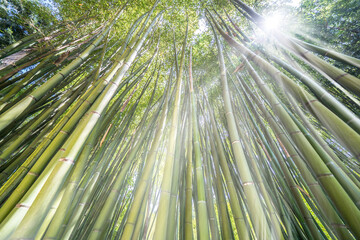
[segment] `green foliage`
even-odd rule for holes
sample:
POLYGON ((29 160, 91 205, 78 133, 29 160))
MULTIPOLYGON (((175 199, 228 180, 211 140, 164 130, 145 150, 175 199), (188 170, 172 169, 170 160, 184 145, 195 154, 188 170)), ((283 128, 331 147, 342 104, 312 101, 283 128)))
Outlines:
POLYGON ((304 20, 313 27, 314 31, 313 32, 314 36, 334 46, 338 47, 340 51, 347 53, 357 58, 360 58, 360 2, 356 0, 339 0, 335 1, 329 0, 318 0, 314 1, 310 0, 304 0, 301 5, 300 11, 304 17, 304 20))
POLYGON ((2 0, 0 7, 0 49, 24 37, 29 34, 40 31, 40 32, 57 22, 57 20, 51 10, 51 9, 40 4, 38 0, 2 0))

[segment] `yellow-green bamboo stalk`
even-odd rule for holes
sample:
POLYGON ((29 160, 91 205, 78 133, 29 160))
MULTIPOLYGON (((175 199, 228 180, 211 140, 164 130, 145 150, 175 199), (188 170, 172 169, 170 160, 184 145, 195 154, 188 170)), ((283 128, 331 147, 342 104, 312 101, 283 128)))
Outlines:
POLYGON ((14 106, 5 112, 0 116, 0 131, 2 130, 19 117, 28 108, 41 98, 45 94, 54 87, 77 67, 83 62, 103 39, 111 28, 112 24, 111 24, 83 53, 50 79, 44 84, 39 88, 36 89, 30 94, 25 98, 19 102, 14 106))
POLYGON ((239 238, 244 239, 250 239, 249 232, 250 232, 247 228, 246 219, 242 211, 241 204, 241 200, 238 195, 228 166, 225 153, 219 133, 217 129, 214 116, 212 112, 209 107, 209 112, 212 128, 212 136, 215 136, 216 150, 219 155, 220 166, 224 176, 229 195, 230 204, 236 227, 239 238))
POLYGON ((92 148, 95 144, 96 139, 100 133, 99 131, 101 123, 101 121, 99 121, 85 144, 84 148, 81 153, 77 162, 76 163, 73 171, 64 190, 64 192, 58 207, 52 209, 52 211, 56 211, 54 215, 50 224, 46 226, 46 233, 43 237, 43 239, 53 239, 60 235, 59 234, 61 230, 61 225, 64 219, 67 214, 68 209, 67 209, 73 199, 74 194, 75 196, 75 191, 78 186, 78 184, 83 176, 83 172, 85 167, 92 148))
MULTIPOLYGON (((193 178, 192 169, 193 169, 192 164, 193 149, 192 148, 193 137, 192 132, 192 118, 189 117, 188 124, 187 146, 186 149, 186 170, 185 191, 185 216, 184 225, 185 223, 184 230, 184 238, 187 239, 192 240, 193 238, 193 234, 192 213, 193 209, 192 204, 192 190, 193 192, 192 183, 192 176, 193 178)), ((191 116, 191 108, 189 108, 189 116, 191 116)))
POLYGON ((166 120, 168 100, 168 97, 165 97, 165 104, 163 108, 161 117, 159 122, 157 128, 149 153, 147 157, 143 172, 138 185, 135 191, 133 200, 131 208, 130 208, 128 217, 122 234, 121 239, 131 239, 133 234, 137 217, 141 208, 145 193, 149 187, 149 182, 151 178, 156 160, 157 153, 164 129, 166 120))
POLYGON ((210 239, 208 216, 209 215, 207 210, 205 188, 204 171, 202 165, 203 165, 202 160, 200 146, 200 136, 198 126, 196 103, 195 97, 193 91, 193 83, 191 65, 191 54, 190 52, 189 69, 190 91, 191 102, 192 108, 192 121, 193 147, 194 155, 196 183, 197 187, 196 186, 197 192, 197 204, 199 223, 199 239, 210 239))
POLYGON ((306 84, 322 103, 328 107, 332 111, 337 114, 340 118, 356 131, 360 134, 360 120, 358 116, 357 116, 349 109, 341 103, 329 93, 318 84, 315 80, 308 76, 302 73, 283 61, 276 57, 271 55, 270 58, 296 77, 306 84))
POLYGON ((219 215, 222 239, 232 239, 233 237, 231 226, 231 224, 229 221, 229 217, 227 207, 227 202, 224 193, 224 188, 223 184, 222 177, 219 166, 219 159, 218 154, 216 150, 215 144, 213 140, 209 139, 210 140, 211 150, 211 155, 213 159, 215 168, 215 173, 217 174, 213 177, 216 182, 216 188, 218 200, 219 210, 220 214, 219 215))
POLYGON ((214 30, 214 34, 217 45, 220 64, 220 71, 221 82, 223 90, 223 96, 225 107, 225 111, 228 128, 229 136, 230 134, 231 146, 234 154, 236 166, 239 173, 242 184, 247 200, 247 204, 249 207, 250 217, 254 226, 256 236, 261 239, 266 239, 270 238, 270 230, 266 218, 264 210, 261 203, 259 194, 254 184, 253 178, 248 164, 243 151, 235 121, 232 108, 229 90, 228 88, 225 65, 222 52, 222 48, 214 30))
POLYGON ((185 51, 187 39, 188 27, 187 27, 181 55, 180 65, 179 69, 179 73, 176 78, 175 93, 174 107, 172 115, 171 126, 166 157, 166 162, 165 162, 163 178, 161 185, 161 189, 159 205, 154 233, 154 239, 162 240, 166 239, 167 223, 167 218, 169 210, 170 198, 171 184, 172 186, 171 178, 174 162, 175 147, 176 141, 176 135, 178 126, 180 109, 181 95, 180 97, 182 82, 182 78, 184 65, 185 51))
POLYGON ((284 109, 270 90, 261 80, 249 63, 246 59, 244 59, 249 73, 256 82, 263 93, 268 99, 282 121, 285 127, 303 155, 315 173, 322 186, 327 193, 345 221, 350 227, 355 236, 360 233, 355 226, 360 218, 360 212, 354 203, 344 190, 320 157, 313 148, 284 109))
POLYGON ((281 86, 286 86, 288 90, 290 90, 294 97, 295 97, 303 104, 331 131, 341 140, 344 144, 354 155, 356 157, 360 156, 360 148, 358 147, 360 144, 360 135, 356 132, 331 111, 322 104, 316 99, 295 83, 288 77, 262 58, 250 50, 240 43, 237 42, 229 36, 223 31, 218 27, 217 28, 221 34, 230 45, 239 51, 243 54, 249 59, 259 66, 266 72, 276 80, 281 82, 281 86))
POLYGON ((360 68, 360 60, 356 58, 343 54, 339 53, 335 51, 323 48, 297 39, 292 39, 307 49, 320 54, 348 64, 350 64, 356 67, 360 68))
MULTIPOLYGON (((345 72, 322 59, 318 57, 309 51, 305 49, 294 41, 286 36, 280 32, 275 30, 270 33, 282 44, 291 50, 295 53, 302 58, 307 60, 314 66, 318 68, 324 72, 333 79, 352 92, 356 95, 360 95, 360 79, 350 74, 345 72)), ((252 16, 251 20, 257 24, 260 28, 264 27, 260 24, 266 20, 262 16, 258 14, 240 0, 234 0, 242 9, 252 16)))
POLYGON ((124 64, 117 73, 112 81, 113 84, 108 85, 89 110, 87 115, 82 119, 82 125, 78 126, 65 143, 63 148, 65 149, 63 156, 56 163, 54 169, 47 180, 37 197, 20 224, 20 226, 13 234, 12 238, 17 239, 26 236, 33 236, 37 232, 39 225, 47 211, 49 210, 50 205, 54 198, 58 193, 59 189, 63 184, 75 160, 85 141, 104 110, 116 92, 118 87, 126 72, 135 58, 145 39, 156 22, 157 18, 161 16, 161 12, 153 21, 141 39, 136 44, 130 55, 126 59, 124 64), (33 221, 34 213, 37 217, 37 221, 33 221))

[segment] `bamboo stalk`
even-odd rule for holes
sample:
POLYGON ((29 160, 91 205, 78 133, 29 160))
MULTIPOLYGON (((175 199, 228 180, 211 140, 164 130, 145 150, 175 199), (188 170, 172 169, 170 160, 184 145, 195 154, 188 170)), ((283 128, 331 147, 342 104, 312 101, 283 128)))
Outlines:
POLYGON ((159 240, 166 239, 167 222, 167 218, 169 209, 170 199, 171 183, 172 185, 171 179, 172 169, 173 171, 175 149, 176 135, 178 126, 180 105, 181 99, 180 93, 182 84, 181 83, 184 65, 185 51, 186 44, 187 40, 187 29, 186 31, 180 60, 179 73, 176 78, 175 93, 174 107, 172 115, 171 126, 170 132, 167 152, 163 178, 161 185, 161 191, 160 196, 159 207, 157 215, 155 228, 154 233, 154 238, 159 240))
POLYGON ((264 211, 261 206, 260 199, 259 195, 255 187, 253 179, 241 145, 239 136, 234 117, 227 83, 226 72, 222 51, 222 48, 214 30, 214 34, 218 48, 219 57, 221 73, 220 73, 223 90, 223 95, 225 106, 226 118, 229 130, 228 128, 231 141, 231 144, 235 159, 238 171, 239 171, 241 179, 245 194, 247 198, 247 203, 249 207, 250 215, 254 225, 256 235, 260 238, 269 238, 270 234, 269 227, 267 223, 264 211))

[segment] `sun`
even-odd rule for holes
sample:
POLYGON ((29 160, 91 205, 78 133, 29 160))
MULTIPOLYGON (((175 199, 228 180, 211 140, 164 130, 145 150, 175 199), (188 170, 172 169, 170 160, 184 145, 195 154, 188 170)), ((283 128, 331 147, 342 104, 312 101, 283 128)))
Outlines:
POLYGON ((283 19, 283 17, 279 14, 275 14, 277 15, 273 15, 266 17, 262 25, 263 25, 263 29, 268 32, 269 32, 273 31, 277 29, 281 26, 281 22, 283 19))

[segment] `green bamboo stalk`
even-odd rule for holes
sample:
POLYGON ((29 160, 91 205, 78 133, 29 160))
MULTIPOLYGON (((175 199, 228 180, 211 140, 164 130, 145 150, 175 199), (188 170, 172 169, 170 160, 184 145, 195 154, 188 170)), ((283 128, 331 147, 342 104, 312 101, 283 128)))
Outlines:
POLYGON ((100 215, 97 218, 94 225, 92 226, 90 235, 87 237, 90 239, 97 239, 105 234, 106 234, 106 230, 114 210, 113 207, 116 202, 119 192, 120 191, 130 167, 135 158, 136 155, 142 146, 143 141, 144 142, 146 135, 148 135, 150 124, 143 132, 142 130, 140 137, 139 136, 140 141, 136 143, 134 147, 130 151, 126 157, 126 159, 122 166, 121 171, 120 170, 116 177, 116 180, 111 188, 109 195, 105 200, 104 206, 101 209, 100 215))
MULTIPOLYGON (((284 239, 284 236, 282 234, 280 225, 281 223, 278 219, 277 215, 278 215, 274 206, 275 204, 274 202, 270 200, 270 197, 267 189, 268 189, 264 184, 263 177, 261 173, 260 172, 258 165, 256 163, 257 161, 252 149, 248 141, 244 141, 244 146, 248 156, 252 171, 254 174, 254 178, 257 179, 257 185, 258 185, 261 192, 262 197, 264 198, 266 209, 268 209, 268 213, 270 216, 270 218, 272 234, 271 234, 274 239, 284 239)), ((240 132, 239 130, 239 135, 242 139, 246 139, 249 137, 246 137, 242 130, 240 132)), ((243 105, 246 110, 246 106, 244 102, 243 101, 243 105)))
POLYGON ((124 75, 135 58, 139 49, 156 21, 155 20, 161 15, 158 15, 153 21, 149 28, 138 42, 131 53, 127 58, 124 65, 120 69, 114 77, 113 84, 108 85, 92 106, 88 111, 89 114, 85 116, 82 120, 83 121, 82 125, 75 129, 75 130, 67 140, 64 145, 65 150, 63 155, 55 165, 56 165, 54 169, 40 192, 31 207, 27 212, 22 221, 22 223, 26 223, 16 230, 13 235, 15 239, 19 237, 28 235, 31 236, 35 234, 38 229, 38 225, 48 210, 50 204, 58 193, 59 189, 62 185, 71 168, 72 164, 75 160, 78 153, 81 149, 87 137, 88 136, 104 110, 115 93, 124 75), (38 215, 38 221, 33 221, 33 214, 38 215), (46 195, 41 194, 46 192, 46 195))
POLYGON ((180 97, 181 89, 181 83, 184 65, 185 51, 186 44, 187 40, 188 27, 187 27, 181 55, 180 60, 179 73, 176 78, 175 93, 174 107, 172 115, 171 126, 170 132, 167 152, 163 178, 161 185, 161 191, 160 196, 159 207, 157 215, 155 228, 154 233, 154 239, 158 239, 161 240, 166 239, 167 222, 167 218, 169 210, 170 199, 171 183, 172 185, 171 179, 172 169, 173 171, 175 149, 176 135, 178 126, 181 96, 180 97))
POLYGON ((351 197, 358 206, 360 202, 360 190, 354 182, 350 178, 348 173, 344 171, 336 162, 341 162, 341 160, 335 161, 334 156, 337 159, 336 155, 333 153, 334 157, 327 152, 331 150, 326 143, 326 145, 321 145, 304 127, 287 108, 283 105, 285 109, 301 131, 305 136, 317 152, 324 162, 329 168, 339 182, 351 197), (328 151, 325 149, 328 148, 328 151))
MULTIPOLYGON (((5 179, 13 173, 15 169, 16 169, 21 166, 30 155, 33 151, 34 152, 37 146, 42 146, 43 141, 46 141, 46 136, 50 131, 51 128, 54 127, 56 120, 58 120, 73 102, 79 95, 83 90, 83 88, 85 88, 91 83, 86 83, 81 86, 81 87, 76 89, 76 90, 68 100, 62 105, 57 113, 53 116, 52 120, 48 122, 46 126, 42 129, 42 131, 31 143, 16 159, 12 160, 11 164, 9 165, 0 173, 1 179, 5 179)), ((7 195, 7 194, 3 192, 2 188, 1 191, 3 195, 7 195)), ((8 188, 7 192, 11 192, 10 188, 9 190, 8 188)), ((26 166, 29 167, 29 165, 26 166)))
POLYGON ((271 55, 269 57, 289 72, 306 84, 315 94, 320 101, 334 112, 350 126, 356 131, 360 134, 360 119, 350 110, 337 100, 317 83, 311 78, 303 74, 288 64, 276 57, 271 55))
POLYGON ((260 238, 270 238, 270 230, 266 220, 266 217, 260 201, 260 197, 255 187, 253 179, 241 145, 240 140, 233 113, 228 87, 226 75, 226 70, 225 66, 222 52, 222 48, 216 35, 215 30, 214 33, 218 49, 221 73, 220 72, 222 86, 223 90, 223 97, 225 106, 226 118, 228 127, 228 131, 230 136, 232 149, 234 154, 235 161, 237 166, 244 191, 247 199, 247 203, 249 207, 250 217, 253 223, 256 235, 260 238))
POLYGON ((329 146, 325 141, 319 134, 319 133, 315 128, 310 122, 303 111, 295 102, 293 98, 289 95, 289 100, 292 104, 296 113, 300 118, 304 125, 308 130, 313 137, 318 141, 321 146, 327 153, 346 174, 354 183, 359 189, 360 187, 360 182, 358 181, 350 170, 340 159, 329 146))
POLYGON ((230 203, 232 212, 236 226, 238 236, 242 239, 250 239, 249 232, 246 224, 246 220, 242 211, 241 206, 241 199, 238 197, 233 179, 227 162, 224 148, 216 126, 215 118, 210 108, 208 108, 212 127, 213 128, 212 135, 215 137, 216 149, 219 155, 220 166, 222 171, 224 175, 226 186, 228 190, 230 203))
POLYGON ((268 88, 260 82, 261 80, 249 63, 245 59, 249 73, 257 83, 262 92, 268 99, 280 118, 281 118, 285 127, 290 134, 291 137, 296 144, 315 173, 322 186, 327 193, 345 221, 350 227, 355 236, 359 234, 355 227, 356 222, 358 221, 356 215, 360 213, 353 201, 350 198, 330 171, 321 158, 316 152, 283 108, 282 105, 277 105, 278 101, 268 88), (346 202, 346 208, 342 205, 346 202), (349 209, 352 209, 350 214, 349 209))
POLYGON ((306 106, 325 126, 337 136, 354 155, 355 157, 359 156, 360 152, 359 148, 356 146, 360 145, 360 135, 358 134, 337 116, 322 104, 316 99, 295 83, 288 77, 282 73, 273 66, 267 62, 262 58, 247 48, 243 45, 235 41, 218 27, 217 28, 218 30, 228 43, 243 54, 252 61, 262 68, 266 72, 276 80, 278 80, 286 86, 296 98, 306 106))
MULTIPOLYGON (((46 147, 51 141, 51 143, 45 152, 43 147, 37 149, 33 154, 33 156, 24 163, 25 168, 17 173, 23 175, 27 173, 27 168, 32 165, 31 162, 35 161, 41 153, 42 161, 37 161, 35 166, 29 171, 34 173, 26 176, 30 180, 25 181, 18 188, 22 189, 17 192, 13 199, 20 199, 29 187, 32 182, 36 179, 36 175, 40 173, 53 154, 54 149, 59 148, 61 144, 73 128, 79 119, 94 101, 104 88, 118 71, 124 62, 119 60, 110 70, 110 71, 97 81, 93 88, 90 88, 73 108, 69 111, 68 116, 64 118, 65 121, 60 122, 50 134, 46 141, 41 144, 46 147), (56 137, 54 141, 52 136, 56 137)), ((0 210, 0 216, 5 217, 12 207, 16 204, 17 200, 6 201, 7 206, 5 209, 4 205, 0 210)), ((21 180, 17 175, 12 175, 13 180, 6 183, 5 190, 8 191, 9 186, 17 186, 12 182, 21 180)), ((125 81, 120 84, 119 89, 127 83, 127 81, 125 81)), ((122 60, 122 55, 117 58, 122 60)), ((122 94, 123 96, 126 92, 125 90, 122 94)))
MULTIPOLYGON (((83 172, 86 166, 87 161, 92 149, 94 146, 98 137, 101 132, 100 131, 101 124, 105 124, 101 121, 99 121, 90 135, 85 144, 84 148, 81 153, 72 173, 71 176, 67 182, 64 192, 58 207, 51 210, 55 210, 51 223, 47 226, 46 232, 42 239, 52 239, 56 238, 59 234, 61 230, 61 226, 67 214, 68 209, 67 209, 73 199, 75 194, 75 190, 80 181, 82 177, 83 172)), ((103 116, 100 118, 104 118, 104 114, 103 116)))
POLYGON ((307 49, 320 54, 324 56, 329 57, 335 60, 340 61, 344 63, 352 65, 356 67, 360 68, 360 60, 356 58, 343 54, 337 52, 332 50, 327 49, 317 46, 313 44, 308 43, 304 41, 299 40, 294 38, 292 40, 298 43, 307 49))
MULTIPOLYGON (((69 212, 67 219, 67 225, 63 226, 62 233, 58 238, 65 239, 71 239, 74 235, 73 233, 77 226, 76 225, 80 222, 79 220, 82 214, 84 209, 89 206, 89 202, 91 198, 94 194, 94 190, 99 183, 98 179, 104 175, 105 170, 104 166, 109 165, 110 157, 100 160, 100 153, 99 157, 95 157, 93 163, 90 167, 86 176, 86 179, 82 182, 76 195, 73 199, 80 199, 73 202, 77 203, 72 206, 73 212, 69 212)), ((110 152, 115 149, 116 143, 114 140, 109 147, 110 152)), ((119 141, 119 145, 123 143, 122 141, 119 141)), ((120 159, 123 157, 121 155, 120 159)))
MULTIPOLYGON (((193 140, 192 127, 192 118, 189 117, 188 122, 187 146, 186 149, 186 164, 185 197, 185 205, 184 228, 184 238, 187 239, 192 240, 193 238, 193 229, 192 218, 193 220, 192 213, 193 209, 192 204, 192 194, 193 190, 192 185, 192 180, 193 176, 192 171, 193 167, 192 166, 192 158, 193 154, 192 145, 193 140)), ((189 114, 187 115, 191 116, 191 109, 189 106, 188 110, 189 114)))
POLYGON ((10 45, 5 48, 0 50, 0 59, 4 58, 12 54, 14 51, 19 50, 21 49, 19 48, 24 48, 35 42, 35 40, 33 40, 41 35, 39 33, 35 33, 30 35, 29 35, 14 43, 10 45))
MULTIPOLYGON (((178 212, 178 202, 179 180, 179 176, 182 175, 181 172, 182 169, 180 163, 182 159, 182 155, 181 157, 182 152, 181 148, 185 140, 186 134, 184 134, 185 125, 187 116, 183 114, 182 119, 183 117, 182 125, 178 128, 177 139, 175 149, 176 149, 175 154, 174 164, 172 178, 172 183, 170 195, 170 200, 168 218, 168 222, 167 224, 168 228, 166 233, 168 238, 166 239, 177 238, 178 234, 177 228, 178 212)), ((182 110, 183 110, 187 103, 183 103, 182 110)))
POLYGON ((142 201, 145 195, 146 189, 150 187, 148 185, 151 178, 150 178, 152 174, 154 166, 156 162, 157 149, 159 148, 160 140, 164 130, 166 119, 168 101, 168 97, 165 97, 165 104, 163 108, 160 120, 157 126, 155 136, 147 157, 143 173, 138 186, 134 194, 134 199, 122 234, 121 239, 131 239, 134 231, 135 226, 135 222, 138 216, 141 207, 142 201))
MULTIPOLYGON (((313 193, 315 198, 317 201, 322 213, 327 217, 322 219, 328 219, 329 225, 333 226, 336 234, 342 238, 349 239, 353 239, 349 232, 344 226, 343 222, 338 215, 334 210, 332 205, 331 205, 321 189, 318 182, 314 179, 302 161, 303 161, 287 138, 285 136, 283 132, 265 109, 262 104, 258 102, 257 98, 252 97, 252 98, 265 114, 268 121, 271 127, 274 131, 279 142, 282 147, 283 151, 286 155, 289 162, 291 159, 295 162, 301 173, 301 175, 305 180, 309 190, 309 193, 313 193)), ((289 171, 288 171, 284 161, 280 161, 281 167, 286 175, 289 175, 286 179, 290 188, 293 193, 301 211, 303 212, 304 219, 310 224, 314 224, 310 214, 302 199, 301 194, 299 191, 299 187, 292 179, 289 171)), ((310 229, 314 229, 313 226, 310 225, 310 229)))
POLYGON ((46 65, 53 55, 48 55, 50 56, 45 57, 35 68, 28 73, 26 75, 20 82, 15 85, 5 96, 1 98, 0 103, 0 110, 2 110, 10 99, 23 87, 33 79, 45 65, 46 65))
POLYGON ((37 101, 50 90, 58 84, 62 80, 68 75, 84 61, 104 38, 110 30, 113 25, 119 17, 121 13, 121 10, 112 22, 106 29, 103 33, 100 34, 89 47, 74 60, 64 68, 52 77, 44 84, 39 88, 35 90, 25 98, 4 113, 0 115, 0 131, 2 130, 15 120, 22 114, 32 105, 37 101))
MULTIPOLYGON (((196 100, 193 91, 193 84, 191 58, 191 53, 190 51, 189 70, 190 94, 192 109, 192 122, 193 146, 195 167, 195 171, 197 191, 197 203, 199 223, 199 239, 210 239, 209 225, 208 221, 209 217, 208 216, 209 214, 207 210, 206 199, 205 186, 204 173, 200 147, 200 136, 197 117, 196 100)), ((213 235, 212 238, 216 238, 213 235)))
MULTIPOLYGON (((95 239, 100 236, 102 236, 103 232, 106 228, 106 226, 102 226, 105 222, 112 210, 111 207, 115 200, 116 202, 116 195, 117 190, 122 184, 124 180, 125 176, 136 153, 138 148, 140 147, 141 142, 139 142, 137 146, 129 153, 129 156, 127 162, 126 162, 118 176, 111 193, 107 199, 104 208, 101 212, 101 214, 96 221, 95 225, 92 228, 92 229, 91 233, 89 237, 91 239, 95 239)), ((153 20, 152 24, 154 24, 156 19, 156 18, 160 16, 161 13, 157 15, 158 16, 153 20)), ((149 29, 151 29, 151 24, 150 26, 146 33, 150 33, 149 32, 149 29)), ((146 37, 146 34, 142 37, 144 41, 144 36, 146 37)), ((147 134, 145 130, 143 134, 147 134)), ((139 139, 144 139, 144 136, 139 139)))
MULTIPOLYGON (((302 58, 310 62, 314 66, 320 69, 337 82, 339 83, 357 96, 360 92, 360 80, 354 76, 341 70, 322 59, 318 57, 298 44, 293 40, 287 37, 283 34, 278 31, 274 31, 270 33, 282 44, 293 51, 295 53, 302 58)), ((251 20, 261 28, 263 28, 261 22, 265 21, 263 17, 257 13, 241 1, 239 0, 235 0, 236 3, 245 11, 252 16, 251 20)))
POLYGON ((221 174, 219 166, 219 160, 218 153, 217 153, 214 141, 210 140, 211 150, 211 155, 213 159, 215 168, 215 173, 217 174, 213 176, 215 181, 216 181, 216 186, 215 190, 218 191, 216 195, 218 199, 219 213, 220 211, 219 217, 220 221, 221 233, 222 239, 232 239, 233 235, 231 227, 231 223, 229 221, 229 217, 227 207, 227 203, 224 192, 224 188, 221 174))
POLYGON ((25 167, 18 170, 1 189, 1 191, 8 191, 9 188, 16 186, 13 182, 18 182, 24 174, 27 174, 24 180, 20 184, 15 192, 11 195, 9 199, 0 210, 0 215, 2 220, 8 214, 30 187, 32 183, 36 180, 38 175, 42 172, 46 165, 50 160, 54 153, 54 150, 59 149, 61 145, 75 126, 80 118, 94 101, 105 85, 101 84, 103 82, 107 83, 112 78, 119 67, 119 66, 104 76, 104 79, 101 79, 95 88, 89 89, 79 101, 73 106, 61 123, 60 121, 50 133, 46 140, 36 149, 23 165, 25 167), (30 170, 28 173, 28 166, 32 166, 30 170), (35 165, 32 167, 34 161, 36 161, 35 165))
MULTIPOLYGON (((210 154, 207 150, 206 153, 205 159, 207 159, 206 164, 204 164, 204 173, 206 182, 206 186, 205 190, 206 196, 207 202, 206 200, 207 205, 207 209, 209 217, 210 229, 212 239, 216 240, 220 239, 220 238, 219 230, 220 232, 219 225, 217 220, 217 216, 215 210, 215 205, 217 209, 217 207, 214 202, 214 194, 212 190, 212 187, 213 183, 210 175, 210 171, 209 168, 211 167, 209 163, 210 159, 210 154)), ((209 144, 207 138, 205 138, 206 144, 206 151, 207 149, 209 144)), ((205 145, 204 143, 203 146, 205 145)))
POLYGON ((71 91, 69 91, 62 96, 58 101, 49 108, 45 110, 44 111, 39 118, 35 121, 23 131, 21 135, 16 137, 10 144, 3 147, 4 151, 1 152, 0 157, 0 161, 4 161, 5 162, 9 157, 26 139, 40 124, 48 119, 57 109, 62 103, 66 102, 66 101, 69 96, 75 89, 71 91))
MULTIPOLYGON (((301 211, 303 220, 309 228, 312 234, 308 237, 316 238, 320 238, 319 235, 318 230, 315 223, 313 218, 312 218, 310 213, 303 200, 300 192, 298 186, 292 177, 290 172, 286 164, 277 147, 270 148, 263 136, 258 128, 256 129, 259 135, 262 139, 268 151, 271 155, 273 160, 278 159, 282 171, 285 176, 286 183, 293 195, 297 205, 301 211), (272 149, 277 151, 273 152, 272 149)), ((249 97, 247 95, 245 90, 243 90, 244 96, 245 95, 249 105, 253 110, 253 107, 251 106, 249 97)), ((264 134, 265 132, 269 139, 271 139, 268 134, 266 129, 263 125, 262 129, 264 134)), ((256 98, 252 94, 252 99, 259 105, 256 98)), ((244 88, 245 84, 240 84, 244 88)), ((271 127, 274 128, 273 124, 271 124, 271 127)), ((262 121, 258 120, 262 125, 262 121)), ((256 112, 255 110, 252 112, 256 112)))

